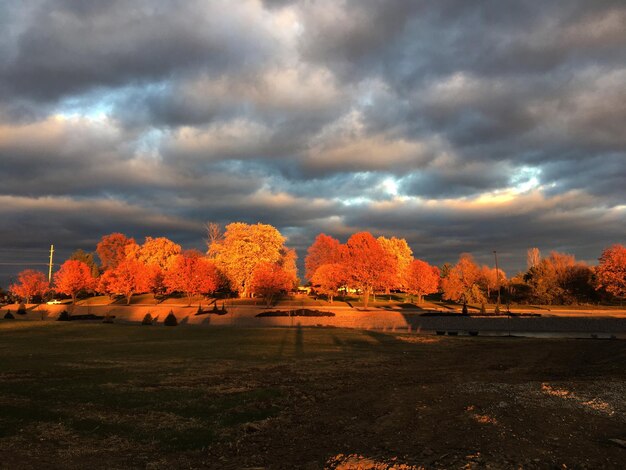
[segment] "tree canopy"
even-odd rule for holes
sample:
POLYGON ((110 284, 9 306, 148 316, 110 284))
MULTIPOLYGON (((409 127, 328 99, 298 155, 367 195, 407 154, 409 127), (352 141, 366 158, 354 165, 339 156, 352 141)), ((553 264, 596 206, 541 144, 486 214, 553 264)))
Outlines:
POLYGON ((126 257, 126 246, 130 244, 136 244, 134 239, 126 237, 123 233, 112 233, 102 237, 100 242, 97 244, 96 251, 100 260, 102 270, 113 269, 126 257))
POLYGON ((50 288, 46 275, 42 272, 35 270, 28 269, 23 271, 18 274, 18 282, 10 286, 10 290, 13 294, 22 298, 28 303, 29 303, 34 296, 43 296, 50 288))
POLYGON ((91 275, 91 270, 88 265, 81 261, 73 260, 68 260, 62 265, 54 277, 54 285, 57 292, 72 296, 72 303, 75 303, 77 295, 80 291, 95 288, 96 286, 96 279, 91 275))
POLYGON ((223 238, 216 241, 209 246, 209 255, 214 258, 218 268, 222 270, 228 279, 232 290, 239 293, 241 297, 247 297, 252 293, 251 284, 253 274, 257 266, 261 263, 282 263, 285 256, 289 256, 284 247, 285 239, 274 226, 259 223, 252 225, 240 222, 227 224, 223 238))
POLYGON ((170 268, 166 273, 164 278, 164 282, 168 292, 180 292, 186 294, 188 301, 189 306, 193 296, 200 294, 211 294, 219 288, 220 282, 220 278, 214 262, 206 258, 199 252, 191 250, 175 256, 170 268))
POLYGON ((596 271, 598 287, 604 289, 611 294, 617 296, 622 297, 626 296, 626 247, 620 244, 616 244, 603 251, 599 259, 599 264, 596 271))

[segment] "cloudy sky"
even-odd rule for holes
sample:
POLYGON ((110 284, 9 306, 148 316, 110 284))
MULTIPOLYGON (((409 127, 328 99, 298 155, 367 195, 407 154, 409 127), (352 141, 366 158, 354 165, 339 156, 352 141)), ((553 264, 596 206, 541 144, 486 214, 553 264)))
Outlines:
POLYGON ((481 262, 490 262, 495 248, 509 274, 524 268, 526 248, 566 251, 593 263, 605 245, 626 241, 626 6, 623 1, 409 1, 401 0, 206 1, 0 0, 0 264, 4 279, 24 266, 6 263, 46 261, 49 244, 54 243, 61 258, 77 248, 93 250, 101 235, 119 230, 140 240, 147 235, 168 237, 188 248, 203 246, 204 222, 259 221, 277 226, 302 256, 316 233, 325 232, 345 240, 352 232, 364 230, 407 238, 416 256, 436 264, 456 260, 460 252, 472 252, 481 262))

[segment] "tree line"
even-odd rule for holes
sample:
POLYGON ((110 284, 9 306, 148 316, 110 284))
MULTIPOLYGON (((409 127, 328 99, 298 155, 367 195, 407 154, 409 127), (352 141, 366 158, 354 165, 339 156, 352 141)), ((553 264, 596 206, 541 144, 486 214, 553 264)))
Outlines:
MULTIPOLYGON (((478 265, 470 254, 462 254, 455 265, 445 264, 439 267, 415 258, 406 240, 401 238, 374 237, 370 232, 357 232, 344 243, 323 233, 319 234, 307 251, 304 261, 306 278, 317 295, 324 295, 331 304, 336 296, 352 292, 360 294, 366 308, 372 293, 397 291, 410 295, 420 304, 425 295, 440 293, 443 299, 456 302, 481 303, 495 302, 501 295, 506 302, 550 304, 588 303, 626 296, 626 248, 619 244, 606 248, 602 253, 597 266, 590 266, 576 260, 573 255, 553 252, 544 258, 536 247, 527 251, 527 270, 508 279, 504 271, 485 265, 478 265)), ((9 287, 12 293, 28 302, 52 290, 70 296, 74 303, 79 292, 90 291, 113 296, 122 295, 129 304, 134 294, 149 292, 159 297, 175 293, 185 294, 190 304, 193 295, 214 295, 218 291, 229 291, 242 297, 261 296, 270 304, 280 294, 295 289, 298 285, 295 249, 285 246, 286 238, 272 225, 235 222, 223 228, 213 223, 207 224, 207 249, 205 253, 195 250, 183 250, 181 246, 164 237, 147 237, 142 244, 121 233, 103 235, 92 254, 78 249, 56 272, 51 286, 43 272, 28 269, 18 274, 18 282, 9 287)))
POLYGON ((504 271, 485 265, 479 265, 469 253, 461 254, 456 264, 445 264, 439 267, 429 265, 426 261, 415 258, 405 239, 379 237, 375 238, 367 232, 360 232, 351 236, 345 244, 324 234, 320 234, 309 248, 305 261, 306 275, 318 292, 325 294, 330 300, 348 286, 356 288, 363 293, 365 306, 370 294, 377 291, 389 292, 393 290, 415 295, 419 304, 425 294, 440 293, 443 299, 457 302, 481 304, 498 302, 501 297, 503 302, 548 304, 590 303, 626 296, 626 247, 617 244, 607 248, 601 253, 598 266, 591 266, 576 260, 573 255, 553 251, 544 258, 536 247, 529 249, 527 254, 528 262, 527 270, 508 279, 504 271))

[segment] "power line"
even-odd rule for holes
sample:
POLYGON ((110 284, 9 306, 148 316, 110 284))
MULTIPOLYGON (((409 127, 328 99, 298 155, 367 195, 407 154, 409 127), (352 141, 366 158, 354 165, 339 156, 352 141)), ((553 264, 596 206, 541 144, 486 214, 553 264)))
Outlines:
POLYGON ((15 251, 24 252, 35 252, 39 253, 44 252, 48 252, 49 250, 48 249, 44 249, 18 248, 0 248, 0 251, 17 252, 15 251))
MULTIPOLYGON (((37 265, 41 265, 48 266, 49 264, 50 263, 34 262, 0 262, 0 265, 30 265, 28 266, 37 265)), ((61 264, 59 263, 53 263, 53 265, 57 266, 61 264)))

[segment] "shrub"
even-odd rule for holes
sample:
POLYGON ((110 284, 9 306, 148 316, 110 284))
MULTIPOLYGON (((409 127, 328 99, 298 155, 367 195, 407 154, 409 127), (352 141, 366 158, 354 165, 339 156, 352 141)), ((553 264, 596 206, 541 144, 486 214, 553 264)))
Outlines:
POLYGON ((223 302, 222 304, 221 311, 223 314, 227 313, 227 311, 225 307, 225 303, 223 302))
POLYGON ((20 303, 19 305, 16 313, 20 315, 25 315, 26 313, 26 307, 24 303, 20 303))
POLYGON ((14 315, 12 314, 10 310, 8 310, 4 316, 4 319, 15 319, 14 315))
POLYGON ((150 313, 146 313, 141 323, 143 325, 152 325, 153 319, 150 313))
POLYGON ((218 306, 217 305, 217 301, 215 301, 213 305, 213 307, 212 312, 216 313, 219 312, 218 306))
POLYGON ((196 315, 202 315, 204 312, 201 306, 202 305, 199 305, 197 310, 196 315))
POLYGON ((63 310, 59 315, 57 319, 57 321, 70 321, 71 319, 69 313, 66 311, 68 310, 63 310))
POLYGON ((176 317, 173 312, 174 311, 170 311, 170 312, 167 316, 164 321, 164 325, 167 326, 177 326, 178 322, 176 317))

